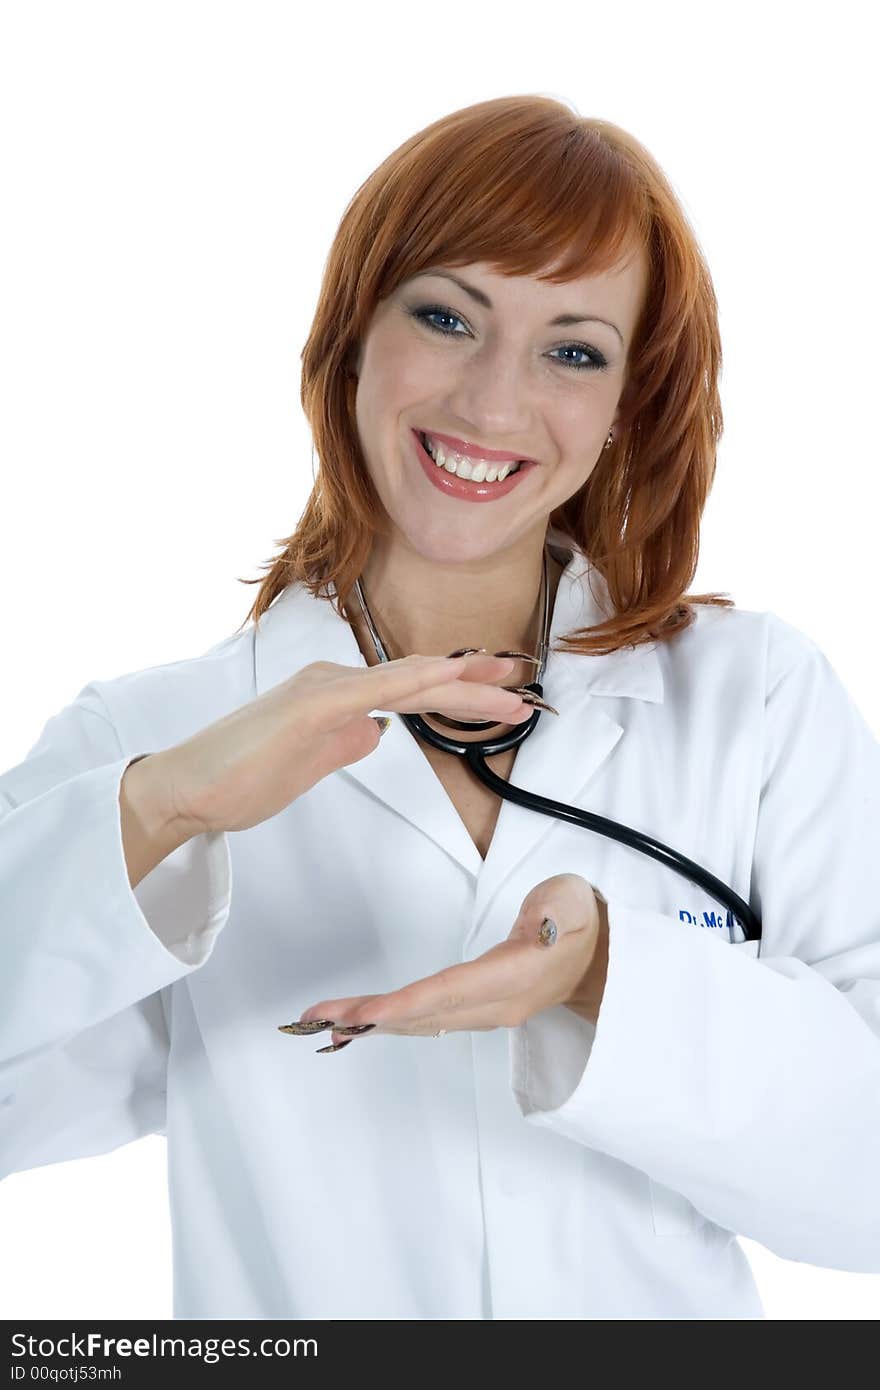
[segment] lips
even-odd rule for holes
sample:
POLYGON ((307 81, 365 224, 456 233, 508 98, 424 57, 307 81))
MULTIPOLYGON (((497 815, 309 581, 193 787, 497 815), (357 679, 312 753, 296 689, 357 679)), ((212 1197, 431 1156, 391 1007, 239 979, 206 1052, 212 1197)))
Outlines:
MULTIPOLYGON (((499 464, 497 460, 479 458, 475 455, 464 455, 455 455, 472 466, 478 463, 485 468, 486 464, 497 472, 504 468, 510 473, 516 472, 519 468, 529 466, 525 460, 509 458, 505 459, 499 464)), ((425 452, 430 456, 437 466, 441 466, 437 460, 437 449, 443 447, 439 440, 428 434, 420 433, 418 437, 425 452)), ((457 452, 447 447, 444 451, 446 459, 452 456, 457 452)), ((467 478, 467 474, 461 474, 458 465, 455 470, 456 476, 467 478)))
POLYGON ((421 436, 427 435, 432 439, 446 448, 470 458, 480 458, 489 463, 495 463, 499 464, 519 462, 530 464, 534 464, 538 462, 530 457, 489 449, 485 449, 480 446, 453 436, 431 430, 418 429, 417 433, 421 436))
POLYGON ((535 465, 524 461, 516 472, 510 474, 500 483, 476 482, 459 478, 456 474, 450 474, 445 468, 439 467, 424 449, 419 433, 414 428, 411 432, 417 458, 425 477, 432 486, 451 499, 482 503, 500 501, 516 488, 523 485, 523 480, 528 478, 535 465))

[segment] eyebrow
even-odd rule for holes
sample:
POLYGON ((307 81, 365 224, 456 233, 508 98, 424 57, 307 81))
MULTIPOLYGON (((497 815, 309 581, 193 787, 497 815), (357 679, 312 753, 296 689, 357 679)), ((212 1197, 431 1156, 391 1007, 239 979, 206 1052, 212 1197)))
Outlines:
MULTIPOLYGON (((436 276, 451 280, 481 305, 489 310, 493 307, 490 299, 484 292, 448 271, 436 270, 425 270, 409 278, 415 279, 425 276, 436 276)), ((623 337, 615 324, 608 320, 593 315, 568 313, 561 314, 550 320, 548 326, 562 325, 567 326, 588 322, 600 322, 613 329, 623 345, 623 337)))

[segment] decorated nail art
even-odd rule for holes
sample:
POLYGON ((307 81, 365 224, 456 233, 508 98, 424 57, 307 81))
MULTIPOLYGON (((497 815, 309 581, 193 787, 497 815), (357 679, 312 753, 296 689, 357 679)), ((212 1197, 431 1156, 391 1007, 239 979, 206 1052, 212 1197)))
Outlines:
POLYGON ((529 661, 540 667, 541 661, 539 657, 518 651, 498 651, 493 654, 497 657, 514 658, 529 661))
POLYGON ((558 715, 560 712, 533 692, 525 688, 505 686, 503 688, 519 695, 524 702, 537 707, 548 712, 558 715))
POLYGON ((294 1022, 287 1025, 280 1025, 278 1030, 292 1035, 303 1036, 311 1035, 335 1026, 334 1020, 314 1020, 307 1022, 294 1022))
POLYGON ((557 941, 557 927, 553 919, 546 917, 543 920, 538 932, 538 939, 540 943, 546 946, 552 946, 557 941))

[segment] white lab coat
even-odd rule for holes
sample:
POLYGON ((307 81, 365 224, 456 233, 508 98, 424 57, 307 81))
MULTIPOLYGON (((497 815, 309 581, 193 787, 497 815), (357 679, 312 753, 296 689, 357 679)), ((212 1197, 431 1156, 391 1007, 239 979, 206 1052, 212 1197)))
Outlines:
MULTIPOLYGON (((326 601, 290 586, 261 620, 196 657, 89 684, 47 724, 27 758, 0 778, 0 1174, 108 1151, 153 1132, 167 1134, 176 1318, 529 1319, 762 1318, 763 1310, 738 1232, 788 1259, 852 1271, 880 1272, 880 748, 825 656, 808 637, 772 613, 698 607, 696 624, 671 642, 601 657, 551 653, 543 688, 560 717, 545 715, 517 754, 511 781, 642 830, 707 867, 763 917, 763 945, 729 938, 726 909, 665 865, 611 839, 503 802, 485 863, 417 743, 399 717, 367 758, 328 777, 271 820, 245 832, 205 834, 184 845, 131 890, 122 851, 117 789, 131 757, 176 743, 318 659, 364 666, 354 635, 326 601), (329 1037, 292 1038, 277 1029, 323 998, 387 992, 482 953, 508 936, 524 896, 541 879, 573 870, 597 886, 608 900, 611 958, 597 1028, 558 1005, 513 1028, 422 1037, 371 1035, 336 1054, 314 1055, 329 1037)), ((552 636, 600 620, 602 583, 575 550, 555 597, 552 636)))

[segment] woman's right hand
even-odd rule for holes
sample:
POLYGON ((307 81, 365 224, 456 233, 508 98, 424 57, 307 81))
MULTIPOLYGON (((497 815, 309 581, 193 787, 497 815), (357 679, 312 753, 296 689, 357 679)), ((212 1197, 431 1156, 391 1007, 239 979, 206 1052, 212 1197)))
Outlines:
POLYGON ((324 661, 313 662, 286 680, 178 744, 151 755, 137 766, 157 778, 167 817, 191 836, 208 831, 241 831, 273 817, 328 774, 375 751, 381 734, 371 709, 408 713, 440 712, 453 717, 518 724, 531 717, 533 709, 516 694, 493 683, 509 675, 516 662, 484 653, 455 658, 414 655, 362 669, 324 661))

